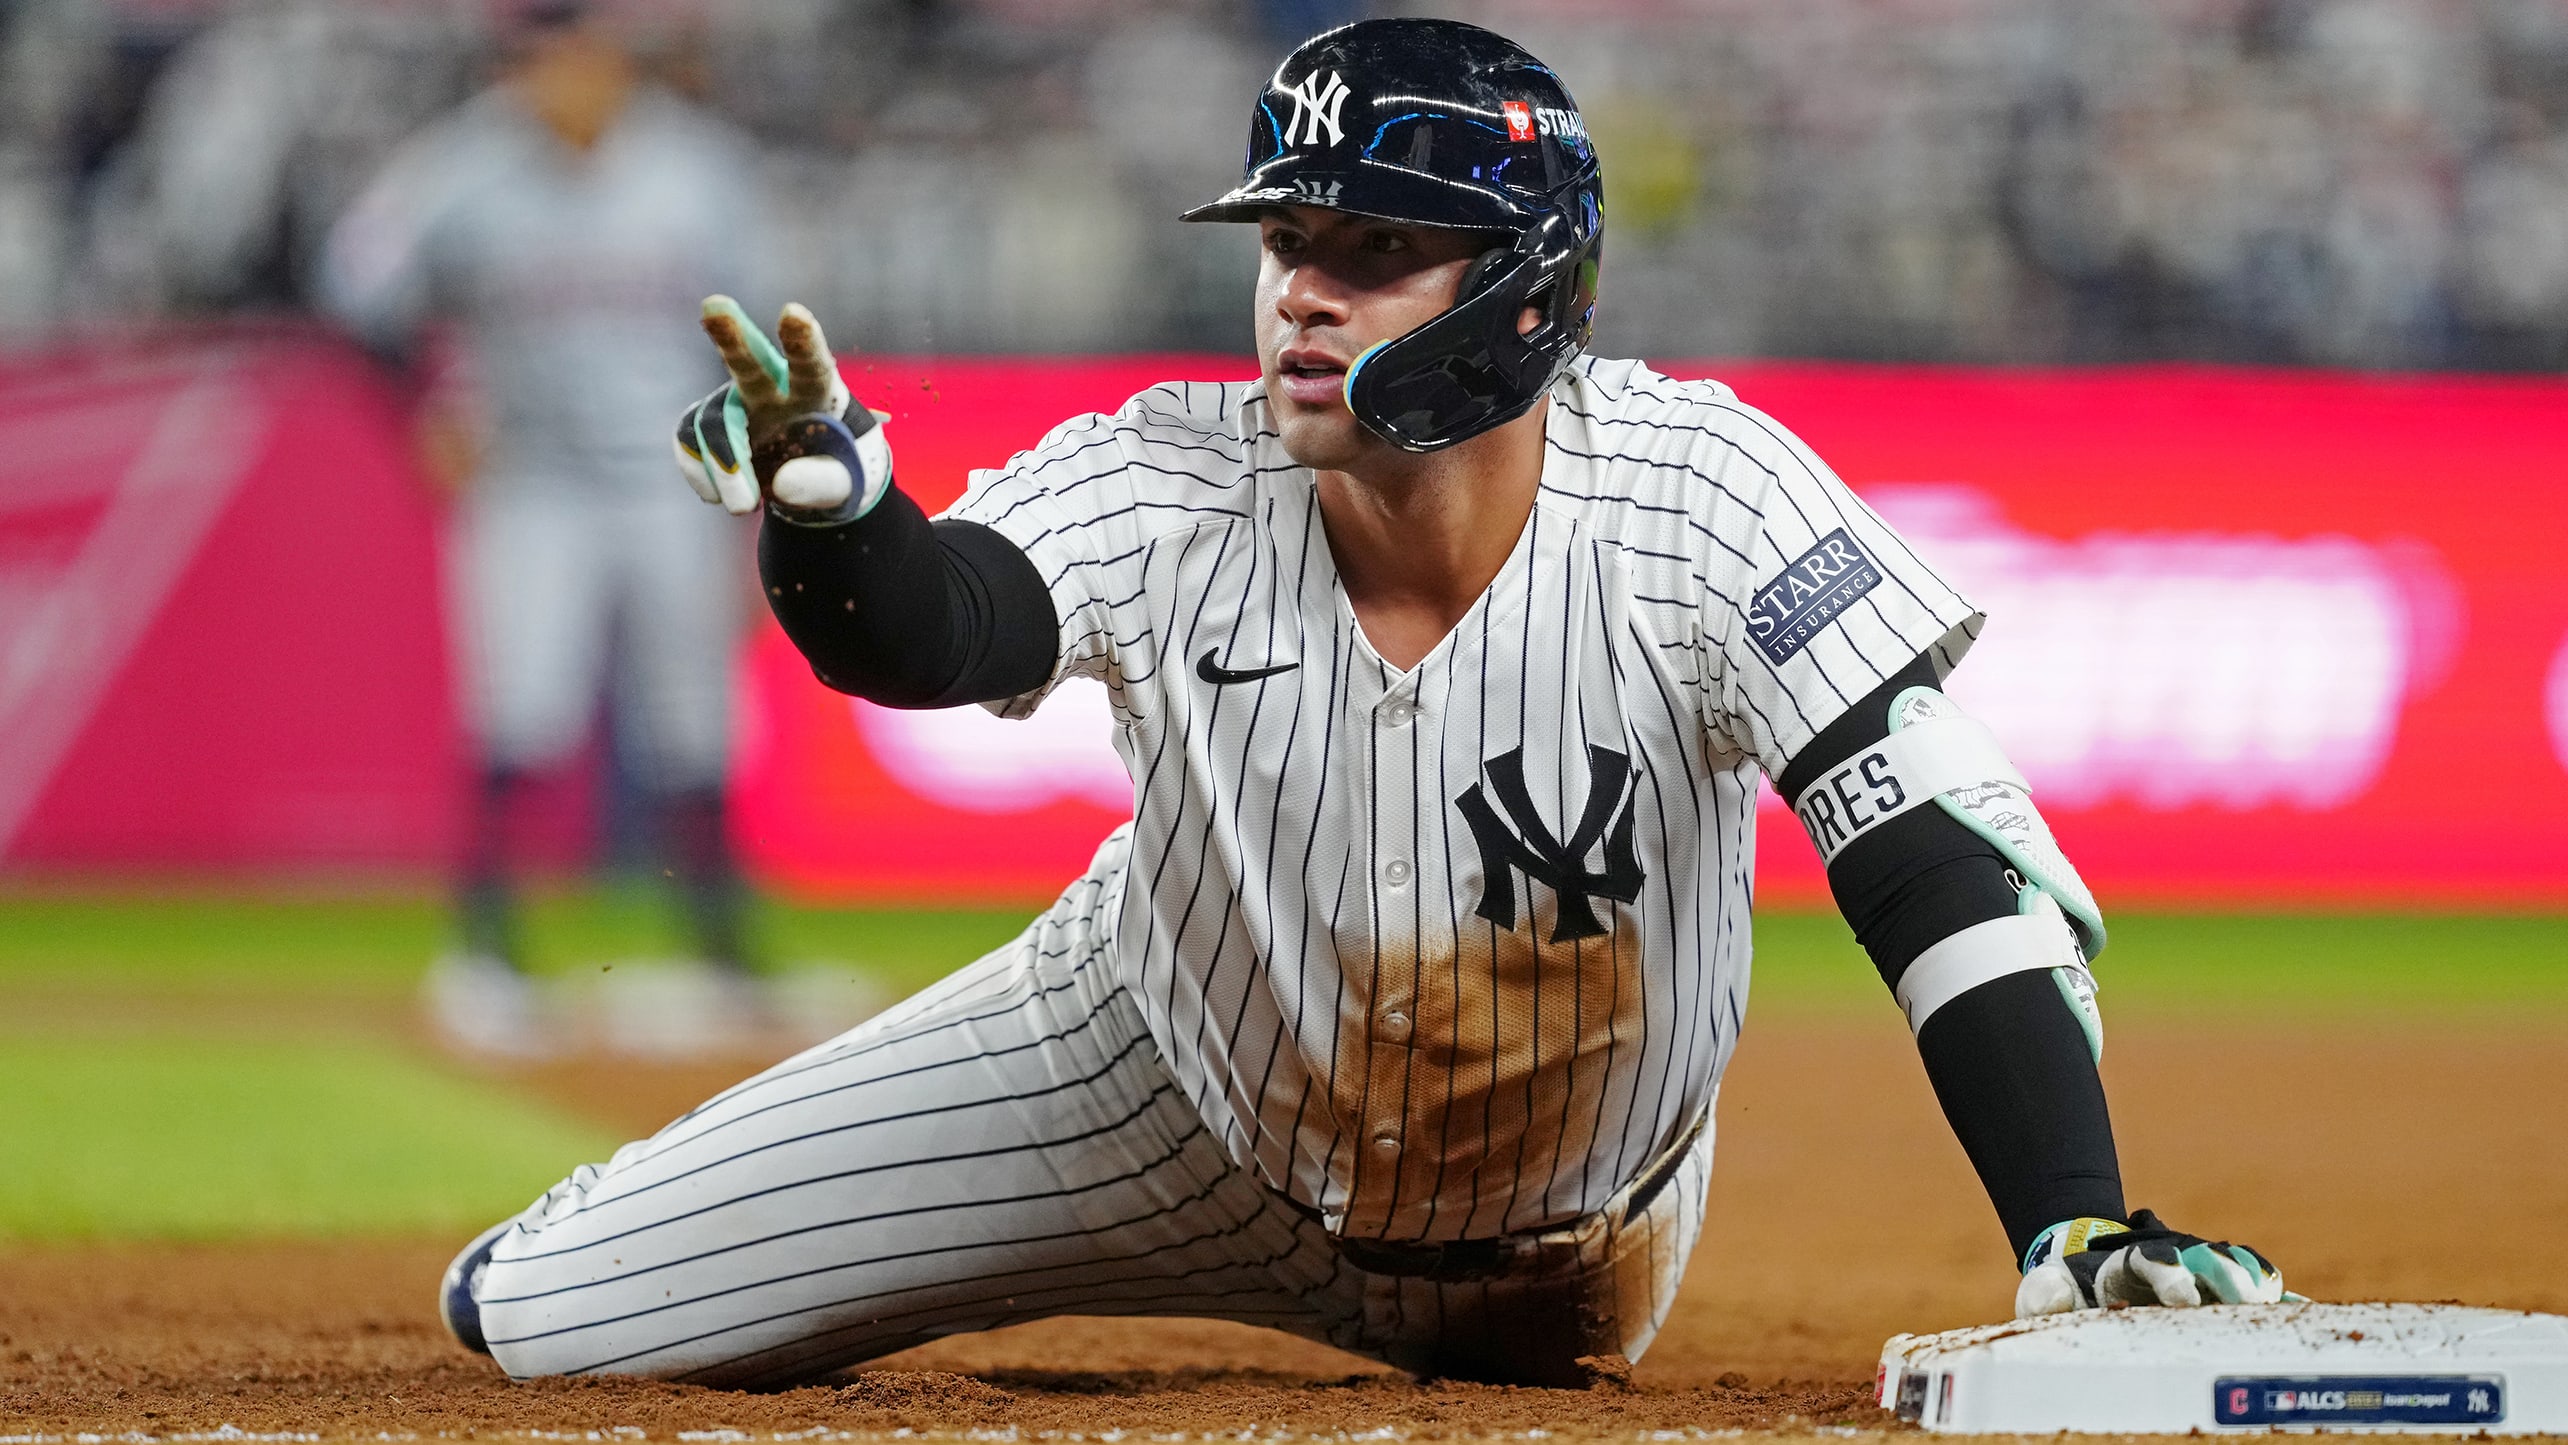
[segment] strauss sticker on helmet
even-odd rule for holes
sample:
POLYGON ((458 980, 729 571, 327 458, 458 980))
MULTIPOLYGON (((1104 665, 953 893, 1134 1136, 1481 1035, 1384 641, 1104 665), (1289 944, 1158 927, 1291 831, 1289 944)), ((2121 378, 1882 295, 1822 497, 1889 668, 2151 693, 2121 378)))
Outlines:
POLYGON ((1520 143, 1536 140, 1537 132, 1533 109, 1526 101, 1502 101, 1501 108, 1506 124, 1509 142, 1520 143))

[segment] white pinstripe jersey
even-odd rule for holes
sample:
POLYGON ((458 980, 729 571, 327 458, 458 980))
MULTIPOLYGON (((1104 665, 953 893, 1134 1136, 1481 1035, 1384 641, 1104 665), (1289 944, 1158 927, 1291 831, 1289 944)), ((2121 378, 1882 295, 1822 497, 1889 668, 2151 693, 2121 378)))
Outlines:
MULTIPOLYGON (((1427 1241, 1522 1231, 1594 1211, 1705 1111, 1738 1035, 1747 979, 1757 769, 1770 775, 1853 701, 1931 646, 1949 667, 1977 633, 1980 617, 1788 433, 1715 382, 1675 382, 1635 362, 1584 359, 1552 391, 1538 504, 1502 571, 1453 632, 1405 674, 1382 661, 1364 639, 1333 567, 1311 473, 1284 455, 1256 383, 1169 383, 1139 393, 1114 415, 1076 418, 999 471, 980 472, 950 515, 988 524, 1025 549, 1052 588, 1062 629, 1057 674, 1104 680, 1137 799, 1129 865, 1109 908, 1121 965, 1171 1071, 1235 1158, 1351 1236, 1427 1241)), ((1030 713, 1050 686, 998 708, 1030 713)))

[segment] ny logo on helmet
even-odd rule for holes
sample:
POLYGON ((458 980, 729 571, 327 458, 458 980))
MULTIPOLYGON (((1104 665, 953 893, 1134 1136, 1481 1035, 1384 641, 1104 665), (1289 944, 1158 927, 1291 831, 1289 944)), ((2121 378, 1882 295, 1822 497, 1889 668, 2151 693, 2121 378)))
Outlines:
POLYGON ((1350 91, 1337 72, 1315 72, 1283 91, 1295 104, 1294 114, 1282 129, 1281 142, 1287 146, 1320 144, 1324 127, 1329 145, 1337 145, 1344 134, 1338 116, 1350 91))
POLYGON ((1476 782, 1455 804, 1471 829, 1481 855, 1485 887, 1476 914, 1512 932, 1517 920, 1513 872, 1522 871, 1530 882, 1550 886, 1559 898, 1552 943, 1599 936, 1607 932, 1592 908, 1591 897, 1626 903, 1636 900, 1645 874, 1634 849, 1634 770, 1628 755, 1591 744, 1587 750, 1591 779, 1582 813, 1566 841, 1556 839, 1535 810, 1525 782, 1522 747, 1487 761, 1487 782, 1508 817, 1503 822, 1476 782), (1601 869, 1591 871, 1586 860, 1602 844, 1601 869))

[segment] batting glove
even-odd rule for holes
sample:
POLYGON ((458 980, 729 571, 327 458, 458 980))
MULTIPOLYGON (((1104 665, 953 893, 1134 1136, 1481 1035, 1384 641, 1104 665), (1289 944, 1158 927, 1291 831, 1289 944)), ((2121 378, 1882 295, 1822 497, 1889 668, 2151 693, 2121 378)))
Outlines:
POLYGON ((891 485, 891 458, 878 415, 853 404, 815 317, 799 304, 787 305, 777 326, 781 349, 764 335, 729 296, 713 296, 703 303, 703 323, 733 379, 681 415, 674 440, 679 471, 701 498, 743 516, 767 500, 792 521, 828 523, 852 520, 869 512, 891 485))
POLYGON ((2127 1222, 2091 1217, 2062 1222, 2043 1231, 2027 1250, 2014 1313, 2021 1318, 2085 1309, 2151 1305, 2185 1307, 2211 1303, 2268 1303, 2300 1298, 2285 1291, 2278 1268, 2253 1248, 2210 1240, 2166 1228, 2151 1210, 2136 1211, 2127 1222))

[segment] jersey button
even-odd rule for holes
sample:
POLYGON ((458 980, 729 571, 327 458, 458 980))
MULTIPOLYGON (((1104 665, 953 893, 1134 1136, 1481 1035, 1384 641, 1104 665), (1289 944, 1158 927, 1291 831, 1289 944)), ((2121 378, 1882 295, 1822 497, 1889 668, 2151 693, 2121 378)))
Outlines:
POLYGON ((1379 1039, 1392 1044, 1404 1044, 1411 1036, 1412 1024, 1408 1015, 1396 1010, 1384 1014, 1380 1020, 1377 1032, 1379 1039))
POLYGON ((1388 885, 1396 888, 1404 886, 1410 881, 1413 871, 1411 864, 1404 859, 1393 859, 1384 865, 1381 876, 1388 885))
POLYGON ((1418 709, 1413 705, 1403 702, 1395 702, 1385 706, 1381 714, 1384 724, 1393 728, 1406 727, 1415 721, 1418 715, 1418 709))
POLYGON ((1373 1140, 1371 1146, 1373 1151, 1379 1158, 1388 1159, 1396 1158, 1400 1150, 1400 1144, 1396 1136, 1382 1135, 1373 1140))

